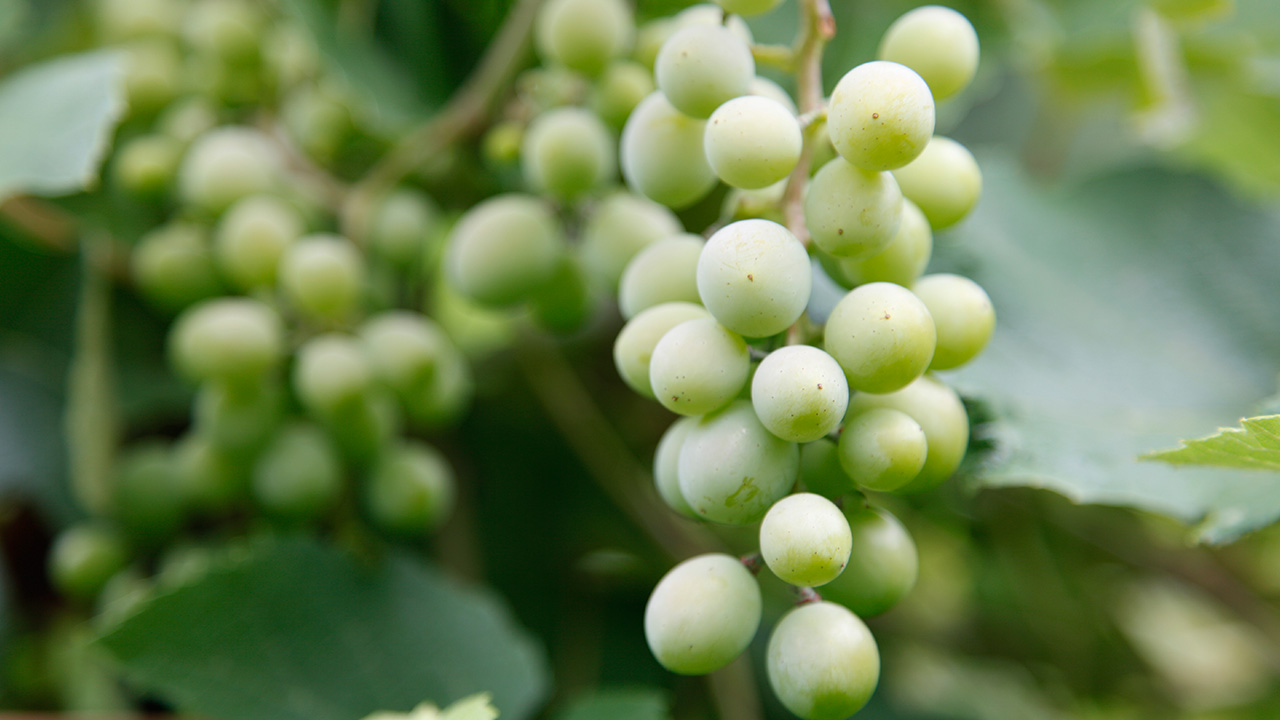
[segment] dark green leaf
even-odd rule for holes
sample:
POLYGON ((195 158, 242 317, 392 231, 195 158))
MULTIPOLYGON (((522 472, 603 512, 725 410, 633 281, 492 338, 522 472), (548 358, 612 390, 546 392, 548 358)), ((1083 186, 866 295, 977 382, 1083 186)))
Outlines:
POLYGON ((638 687, 599 690, 579 697, 557 716, 559 720, 670 720, 669 701, 666 693, 658 689, 638 687))

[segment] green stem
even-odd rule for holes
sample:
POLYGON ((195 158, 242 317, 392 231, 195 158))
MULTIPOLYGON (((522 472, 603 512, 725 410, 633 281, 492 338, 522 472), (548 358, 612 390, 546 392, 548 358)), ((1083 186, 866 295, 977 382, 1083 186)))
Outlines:
POLYGON ((105 512, 110 500, 110 475, 119 434, 116 397, 114 392, 111 345, 111 283, 109 275, 112 262, 112 245, 109 238, 88 235, 82 242, 82 275, 75 328, 74 351, 69 372, 65 421, 69 456, 69 473, 73 494, 84 509, 96 513, 105 512))
POLYGON ((822 76, 822 59, 825 46, 835 33, 835 23, 828 0, 801 0, 802 26, 795 50, 797 91, 797 103, 802 117, 809 120, 804 126, 804 143, 800 159, 787 182, 782 201, 782 210, 788 229, 807 246, 810 238, 804 219, 803 204, 803 193, 810 171, 824 108, 824 94, 822 76))

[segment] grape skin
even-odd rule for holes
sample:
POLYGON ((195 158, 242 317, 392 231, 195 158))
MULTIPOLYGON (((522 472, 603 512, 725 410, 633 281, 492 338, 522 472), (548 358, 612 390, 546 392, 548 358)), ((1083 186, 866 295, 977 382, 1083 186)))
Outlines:
POLYGON ((312 338, 299 348, 293 376, 295 390, 301 403, 318 417, 331 416, 359 403, 365 393, 372 387, 374 376, 369 357, 357 339, 341 333, 330 333, 312 338))
POLYGON ((969 435, 968 417, 963 404, 954 391, 933 377, 923 376, 899 391, 886 394, 857 393, 853 397, 847 419, 851 421, 858 415, 874 408, 890 408, 906 413, 920 425, 926 436, 928 451, 924 466, 918 476, 906 486, 898 489, 902 492, 917 492, 932 489, 952 475, 961 463, 968 445, 969 435))
POLYGON ((735 397, 746 383, 750 368, 750 359, 747 345, 739 335, 725 328, 712 318, 699 318, 680 323, 663 335, 653 349, 649 367, 650 380, 655 398, 667 409, 683 415, 701 415, 723 407, 735 397))
POLYGON ((686 438, 699 421, 697 417, 681 417, 665 431, 656 448, 653 469, 656 490, 664 502, 673 510, 689 518, 700 519, 685 499, 680 490, 678 470, 679 454, 686 438))
POLYGON ((296 424, 282 430, 255 464, 251 486, 255 500, 265 513, 280 520, 292 522, 304 522, 318 519, 338 503, 342 487, 342 471, 341 460, 328 437, 317 427, 306 424, 296 424))
POLYGON ((824 264, 834 279, 848 287, 874 282, 891 282, 909 288, 925 270, 932 256, 933 238, 928 221, 918 207, 909 200, 904 199, 901 224, 887 247, 875 254, 862 259, 830 258, 824 264))
POLYGON ((455 504, 456 482, 453 472, 443 455, 433 447, 418 441, 406 440, 388 449, 379 459, 366 483, 364 497, 370 519, 379 527, 389 533, 410 536, 422 535, 441 524, 451 513, 455 504))
POLYGON ((169 338, 170 354, 178 370, 184 375, 195 380, 218 380, 236 383, 256 381, 281 361, 284 353, 284 329, 280 318, 270 307, 258 301, 246 298, 219 298, 192 306, 179 317, 169 338))
POLYGON ((260 132, 246 127, 228 126, 211 130, 195 140, 185 155, 179 170, 178 180, 180 195, 186 204, 210 214, 217 214, 242 197, 252 194, 269 192, 276 188, 282 173, 282 163, 271 141, 260 132))
POLYGON ((624 192, 618 192, 607 197, 596 205, 587 219, 583 229, 581 241, 581 255, 586 270, 597 283, 608 288, 615 287, 629 262, 644 248, 663 239, 682 233, 685 230, 671 210, 651 200, 624 192))
POLYGON ((229 208, 217 226, 214 246, 220 269, 233 285, 242 290, 275 285, 280 261, 287 248, 302 236, 305 228, 301 214, 286 202, 268 195, 252 195, 239 200, 229 208))
POLYGON ((402 267, 410 267, 421 259, 429 237, 436 229, 439 223, 439 211, 429 196, 418 190, 410 188, 399 188, 388 195, 379 206, 369 235, 371 247, 381 256, 402 267))
POLYGON ((535 26, 535 40, 541 57, 589 75, 599 74, 612 59, 623 56, 633 45, 635 30, 632 11, 624 0, 550 0, 540 9, 535 26))
POLYGON ((766 97, 749 95, 729 100, 718 107, 711 115, 705 129, 704 142, 708 161, 717 176, 729 186, 747 189, 760 189, 785 179, 794 168, 800 157, 803 141, 799 125, 792 112, 779 102, 766 97))
POLYGON ((547 281, 555 270, 562 254, 564 242, 558 221, 547 206, 532 196, 517 194, 506 194, 485 200, 472 208, 459 219, 448 238, 444 264, 449 279, 462 295, 482 305, 503 307, 525 300, 537 288, 547 281))
POLYGON ((920 472, 926 460, 928 448, 927 439, 921 426, 906 413, 887 408, 877 408, 857 415, 846 424, 840 438, 838 449, 841 466, 857 485, 870 490, 885 492, 893 491, 911 482, 920 472))
POLYGON ((689 117, 705 119, 721 104, 747 93, 755 73, 755 64, 749 46, 730 30, 720 25, 694 24, 680 28, 667 39, 658 53, 655 63, 655 78, 659 89, 675 109, 689 117))
POLYGON ((176 139, 161 134, 138 136, 124 144, 118 151, 114 161, 113 174, 116 181, 126 191, 142 197, 160 197, 170 188, 181 158, 183 147, 176 139))
POLYGON ((78 599, 89 599, 97 595, 110 578, 126 566, 129 559, 127 546, 117 532, 106 527, 86 524, 73 527, 60 533, 50 551, 49 560, 49 575, 55 586, 65 594, 78 599))
POLYGON ((841 156, 854 166, 870 171, 884 171, 902 167, 918 156, 924 149, 933 133, 935 122, 935 107, 928 85, 911 69, 899 64, 885 61, 873 61, 857 66, 844 75, 835 88, 830 98, 827 125, 832 142, 841 156))
POLYGON ((789 111, 793 116, 798 115, 798 110, 792 97, 777 83, 765 77, 756 76, 749 85, 748 95, 765 97, 776 101, 789 111))
POLYGON ((844 511, 852 534, 852 549, 849 562, 842 574, 824 587, 822 593, 825 599, 843 605, 860 617, 871 617, 889 610, 908 594, 915 584, 918 572, 918 556, 916 547, 909 533, 896 517, 882 509, 863 507, 859 504, 849 504, 844 511))
POLYGON ((277 379, 269 376, 264 382, 242 386, 213 382, 202 385, 194 400, 193 423, 195 430, 217 449, 237 458, 252 457, 273 437, 284 411, 284 393, 277 379))
POLYGON ((747 525, 759 521, 773 504, 787 495, 795 483, 799 470, 799 450, 796 444, 783 441, 770 433, 761 425, 748 401, 737 400, 720 412, 704 416, 690 432, 680 452, 678 471, 681 492, 692 508, 704 519, 731 525, 747 525))
POLYGON ((144 235, 135 247, 131 257, 131 270, 138 288, 151 303, 165 310, 178 311, 198 302, 223 295, 223 286, 217 271, 214 254, 208 243, 205 230, 197 225, 175 222, 160 227, 144 235))
POLYGON ((802 605, 790 611, 775 626, 766 651, 766 665, 771 687, 786 708, 804 720, 843 720, 863 707, 873 694, 879 678, 880 664, 878 649, 874 639, 864 623, 848 609, 830 602, 815 602, 802 605))
POLYGON ((698 261, 697 286, 704 305, 726 327, 747 337, 764 337, 784 331, 799 319, 809 301, 813 271, 805 247, 785 227, 772 221, 753 219, 734 222, 720 229, 708 241, 698 261))
POLYGON ((741 17, 730 16, 726 19, 722 8, 713 3, 702 3, 686 8, 673 16, 676 28, 681 28, 693 25, 709 25, 724 26, 745 43, 749 46, 754 42, 753 35, 747 22, 741 17))
POLYGON ((814 241, 822 251, 840 258, 861 259, 882 251, 891 243, 900 226, 903 213, 903 196, 892 173, 861 170, 838 157, 825 164, 812 179, 805 193, 804 206, 806 224, 814 241))
POLYGON ((650 371, 651 358, 655 347, 665 334, 677 325, 692 319, 711 317, 704 307, 691 303, 671 302, 646 309, 626 323, 615 340, 613 351, 615 365, 620 376, 631 389, 645 397, 654 399, 650 371))
POLYGON ((676 109, 661 92, 656 91, 639 103, 628 119, 621 135, 620 156, 622 172, 628 186, 637 193, 671 208, 680 209, 697 202, 715 187, 717 179, 706 159, 704 145, 705 120, 688 117, 676 109))
POLYGON ((828 499, 814 493, 796 493, 780 500, 769 509, 761 524, 759 536, 760 552, 767 566, 780 579, 795 586, 814 587, 823 585, 837 578, 849 561, 852 539, 848 523, 838 507, 828 499))
POLYGON ((864 392, 885 393, 901 389, 923 374, 932 359, 936 343, 936 331, 926 306, 906 288, 890 283, 871 283, 854 289, 838 302, 828 318, 825 330, 825 349, 843 366, 851 388, 864 392))
POLYGON ((522 147, 522 165, 527 183, 532 187, 562 200, 573 200, 613 176, 616 172, 615 149, 613 140, 608 130, 597 116, 581 108, 557 108, 535 118, 524 135, 522 147))
POLYGON ((969 85, 977 69, 980 51, 978 37, 972 25, 964 15, 949 8, 934 5, 916 8, 899 17, 883 35, 878 54, 879 59, 898 62, 915 70, 928 84, 935 99, 939 101, 954 95, 969 85))
POLYGON ((801 446, 801 464, 800 479, 807 490, 831 499, 835 499, 852 492, 855 488, 853 481, 843 469, 839 460, 837 444, 829 439, 824 438, 801 446))
POLYGON ((762 606, 760 589, 754 577, 739 560, 726 554, 711 553, 688 559, 670 570, 655 587, 646 605, 644 618, 645 638, 654 657, 669 671, 687 675, 706 674, 729 664, 747 648, 758 629, 762 606))
POLYGON ((944 273, 925 276, 912 285, 912 289, 928 308, 937 328, 938 344, 930 370, 946 370, 963 366, 983 351, 994 332, 996 320, 993 306, 987 293, 975 282, 962 276, 944 273))
POLYGON ((848 407, 849 389, 842 369, 835 359, 820 349, 802 344, 776 349, 762 360, 754 375, 751 385, 751 398, 756 414, 767 429, 782 439, 792 442, 806 443, 814 441, 837 429, 848 407))
POLYGON ((619 60, 610 64, 594 88, 591 100, 592 109, 607 125, 616 130, 620 130, 636 106, 657 88, 650 70, 635 61, 619 60))
POLYGON ((341 236, 326 234, 312 234, 290 244, 280 260, 279 281, 285 295, 297 309, 314 318, 335 322, 344 320, 355 312, 364 292, 365 272, 363 256, 350 242, 341 236))
POLYGON ((972 153, 957 141, 941 136, 935 136, 916 159, 893 172, 904 195, 918 205, 928 219, 935 232, 953 226, 968 215, 980 199, 982 187, 981 171, 972 153))
POLYGON ((664 239, 648 246, 635 255, 624 270, 619 285, 619 308, 623 317, 629 319, 645 309, 667 302, 681 302, 700 303, 696 278, 697 263, 705 243, 701 236, 686 233, 664 239))

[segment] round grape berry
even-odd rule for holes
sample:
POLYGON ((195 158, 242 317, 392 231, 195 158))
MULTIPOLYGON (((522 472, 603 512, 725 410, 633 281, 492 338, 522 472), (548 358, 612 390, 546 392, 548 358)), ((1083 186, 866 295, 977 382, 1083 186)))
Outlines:
POLYGON ((935 232, 953 226, 968 215, 980 199, 982 186, 981 172, 975 158, 964 146, 950 138, 935 136, 920 155, 911 162, 893 172, 903 194, 923 210, 935 232))
POLYGON ((856 393, 851 402, 848 418, 850 422, 862 413, 875 408, 888 408, 901 411, 916 421, 924 431, 928 451, 924 466, 917 477, 899 490, 907 492, 914 492, 932 489, 952 475, 961 463, 968 445, 969 435, 968 417, 963 404, 955 392, 933 377, 923 376, 900 390, 885 394, 856 393))
POLYGON ((886 492, 900 488, 914 480, 924 466, 928 449, 927 438, 919 423, 903 412, 886 408, 878 408, 861 413, 847 422, 841 435, 838 448, 840 465, 857 485, 870 490, 886 492))
POLYGON ((684 229, 671 210, 651 200, 624 192, 617 192, 603 199, 592 209, 583 227, 581 239, 581 254, 586 270, 603 287, 612 288, 616 286, 629 262, 644 248, 659 241, 682 233, 684 229))
POLYGON ((649 308, 639 313, 625 324, 615 340, 613 351, 615 365, 620 376, 631 389, 645 397, 655 398, 650 373, 651 358, 655 347, 668 331, 687 320, 710 317, 705 308, 695 304, 682 302, 669 302, 649 308))
POLYGON ((563 200, 573 200, 612 177, 616 171, 614 142, 607 128, 597 116, 580 108, 557 108, 535 118, 524 135, 522 149, 522 166, 529 186, 563 200))
POLYGON ((227 210, 217 227, 215 238, 215 249, 220 269, 230 282, 243 291, 275 285, 281 258, 288 247, 303 235, 305 229, 302 215, 287 202, 268 195, 252 195, 239 200, 227 210))
POLYGON ((675 109, 688 117, 707 119, 717 107, 734 98, 746 94, 755 75, 755 66, 750 46, 723 25, 692 24, 679 29, 668 38, 658 53, 655 63, 655 78, 659 89, 675 109))
POLYGON ((646 605, 644 620, 645 636, 654 657, 669 671, 688 675, 706 674, 729 664, 747 648, 758 629, 762 606, 760 589, 754 577, 738 559, 723 554, 705 554, 682 562, 667 573, 654 589, 646 605))
POLYGON ((883 613, 896 605, 915 586, 918 570, 917 550, 911 536, 898 519, 886 511, 851 503, 846 506, 845 513, 852 535, 852 548, 849 563, 839 577, 822 588, 823 598, 844 606, 861 617, 870 617, 883 613))
POLYGON ((656 448, 653 469, 656 490, 665 503, 674 511, 691 518, 698 519, 698 514, 693 510, 685 499, 680 490, 678 469, 679 454, 686 438, 699 421, 697 417, 684 417, 679 419, 665 431, 656 448))
POLYGON ((654 346, 649 366, 650 381, 655 398, 667 409, 683 415, 701 415, 721 408, 735 398, 745 385, 750 371, 750 358, 747 345, 737 333, 727 329, 710 317, 686 321, 670 329, 654 346))
POLYGON ((891 170, 906 165, 923 151, 933 133, 935 122, 934 102, 928 86, 918 74, 906 66, 886 61, 873 61, 855 67, 841 78, 830 97, 827 124, 832 142, 841 156, 854 166, 871 171, 891 170))
POLYGON ((864 392, 885 393, 900 389, 922 375, 932 359, 936 343, 936 331, 926 305, 908 290, 892 283, 871 283, 854 289, 838 302, 828 318, 825 330, 825 348, 844 369, 851 388, 864 392))
POLYGON ((787 441, 805 443, 814 441, 837 429, 847 409, 849 398, 849 388, 842 369, 835 359, 820 349, 804 345, 794 345, 775 350, 763 359, 756 370, 751 385, 751 400, 757 416, 769 431, 787 441))
POLYGON ((552 211, 541 201, 527 195, 507 194, 486 200, 470 209, 455 225, 449 237, 444 263, 452 284, 465 296, 483 305, 506 306, 525 300, 554 273, 564 249, 562 230, 552 211))
POLYGON ((259 381, 264 374, 279 364, 284 354, 284 330, 281 320, 275 311, 260 301, 244 298, 221 298, 203 302, 188 309, 178 318, 171 333, 169 343, 172 360, 182 374, 196 381, 214 380, 240 384, 259 381))
POLYGON ((759 538, 761 555, 769 569, 780 579, 792 585, 807 587, 821 586, 835 579, 843 570, 849 559, 852 540, 848 523, 838 507, 828 499, 813 493, 797 493, 782 499, 772 506, 761 523, 759 538))
POLYGON ((456 483, 452 470, 443 455, 426 443, 406 441, 389 449, 378 461, 365 487, 365 499, 370 518, 377 526, 390 533, 411 536, 424 534, 442 523, 452 511, 455 501, 456 483))
POLYGON ((875 282, 892 282, 909 288, 925 270, 932 255, 933 239, 928 221, 918 207, 909 200, 903 199, 902 223, 887 247, 875 254, 862 259, 834 258, 829 256, 824 264, 834 279, 848 287, 875 282))
POLYGON ((672 208, 680 209, 693 204, 705 196, 715 187, 717 178, 706 158, 704 143, 705 120, 689 117, 677 110, 661 92, 654 92, 637 105, 623 128, 620 147, 620 165, 627 185, 634 191, 652 200, 672 208))
POLYGON ((355 314, 364 295, 365 271, 363 257, 353 244, 344 237, 328 234, 313 234, 302 238, 289 245, 280 259, 279 280, 285 295, 297 309, 314 318, 331 322, 341 322, 355 314))
POLYGON ((946 370, 962 366, 982 352, 993 334, 996 320, 991 300, 985 291, 974 281, 958 275, 944 273, 925 276, 912 285, 912 290, 929 309, 937 328, 938 342, 930 370, 946 370))
POLYGON ((812 271, 808 255, 803 245, 785 227, 772 221, 752 219, 732 223, 718 230, 708 241, 699 259, 697 269, 697 286, 703 302, 712 315, 726 327, 747 337, 765 337, 782 332, 798 320, 808 303, 811 291, 812 271))
POLYGON ((874 639, 864 623, 848 609, 830 602, 816 602, 802 605, 792 610, 775 626, 766 651, 766 667, 771 687, 786 708, 804 720, 843 720, 861 709, 870 698, 878 682, 880 669, 879 653, 874 639))
POLYGON ((697 287, 696 272, 698 260, 704 246, 703 237, 692 234, 681 234, 661 240, 646 247, 633 257, 622 274, 619 284, 619 308, 623 317, 629 319, 645 309, 667 302, 681 302, 700 303, 697 287))
POLYGON ((624 0, 549 0, 539 11, 535 29, 535 39, 539 52, 544 58, 581 72, 593 75, 603 70, 610 60, 624 55, 630 48, 634 40, 635 29, 632 10, 624 0))
POLYGON ((761 189, 784 179, 791 173, 800 157, 803 141, 799 125, 791 111, 779 102, 766 97, 747 95, 726 101, 712 113, 705 128, 704 141, 708 162, 718 177, 730 186, 747 189, 761 189))
POLYGON ((806 224, 818 249, 840 258, 861 259, 882 251, 890 244, 899 228, 903 213, 903 197, 892 173, 861 170, 837 156, 827 163, 812 179, 805 193, 804 206, 806 224))
POLYGON ((957 93, 969 85, 977 69, 980 51, 978 37, 972 25, 964 15, 952 9, 935 5, 914 8, 897 19, 884 34, 878 53, 879 59, 897 62, 912 68, 928 83, 935 99, 940 101, 957 93))

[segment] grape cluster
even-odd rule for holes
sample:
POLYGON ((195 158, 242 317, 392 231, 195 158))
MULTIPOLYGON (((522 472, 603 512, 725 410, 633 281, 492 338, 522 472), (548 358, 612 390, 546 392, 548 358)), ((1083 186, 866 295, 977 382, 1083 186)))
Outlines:
POLYGON ((453 423, 469 405, 473 384, 468 360, 446 331, 420 310, 439 263, 442 213, 423 191, 407 183, 378 198, 358 238, 338 234, 337 208, 315 188, 316 176, 340 177, 365 163, 366 148, 389 142, 374 121, 360 117, 342 79, 326 71, 307 31, 273 14, 270 5, 250 0, 97 0, 93 8, 100 41, 125 52, 128 116, 119 131, 107 191, 141 223, 120 230, 121 239, 138 238, 131 246, 127 280, 161 314, 172 318, 166 346, 171 369, 194 393, 190 416, 164 435, 130 427, 110 471, 110 492, 91 518, 57 537, 50 559, 52 580, 70 597, 109 601, 137 588, 186 578, 228 537, 265 531, 360 532, 405 541, 423 536, 448 517, 455 499, 455 475, 444 455, 424 439, 453 423))
MULTIPOLYGON (((637 104, 621 132, 620 167, 632 192, 676 210, 697 203, 721 182, 731 187, 724 221, 704 241, 674 229, 634 254, 621 274, 618 301, 626 321, 613 346, 618 373, 630 387, 680 416, 659 442, 654 462, 656 491, 671 509, 692 519, 733 526, 759 525, 759 558, 778 579, 804 590, 802 603, 775 625, 765 655, 770 684, 785 707, 806 720, 844 719, 865 705, 879 680, 877 644, 860 618, 888 610, 916 581, 916 550, 908 533, 894 516, 869 504, 866 493, 904 493, 930 490, 956 472, 968 443, 968 418, 958 395, 933 373, 962 366, 982 352, 994 329, 993 305, 978 284, 955 274, 925 275, 935 233, 960 221, 978 202, 982 178, 972 154, 950 138, 935 136, 935 104, 968 86, 978 62, 978 37, 965 17, 944 7, 920 7, 897 20, 885 35, 877 59, 847 71, 822 107, 799 113, 786 95, 760 88, 748 32, 738 16, 770 10, 775 3, 722 1, 719 8, 696 8, 715 22, 663 21, 640 31, 654 46, 655 90, 637 104), (819 326, 810 306, 815 263, 847 290, 819 326), (790 216, 783 204, 789 196, 800 205, 790 216), (813 164, 811 178, 800 164, 803 157, 813 164)), ((729 664, 751 643, 762 618, 762 598, 748 561, 710 553, 687 560, 670 571, 653 590, 643 621, 649 646, 660 664, 677 674, 704 674, 729 664)))

